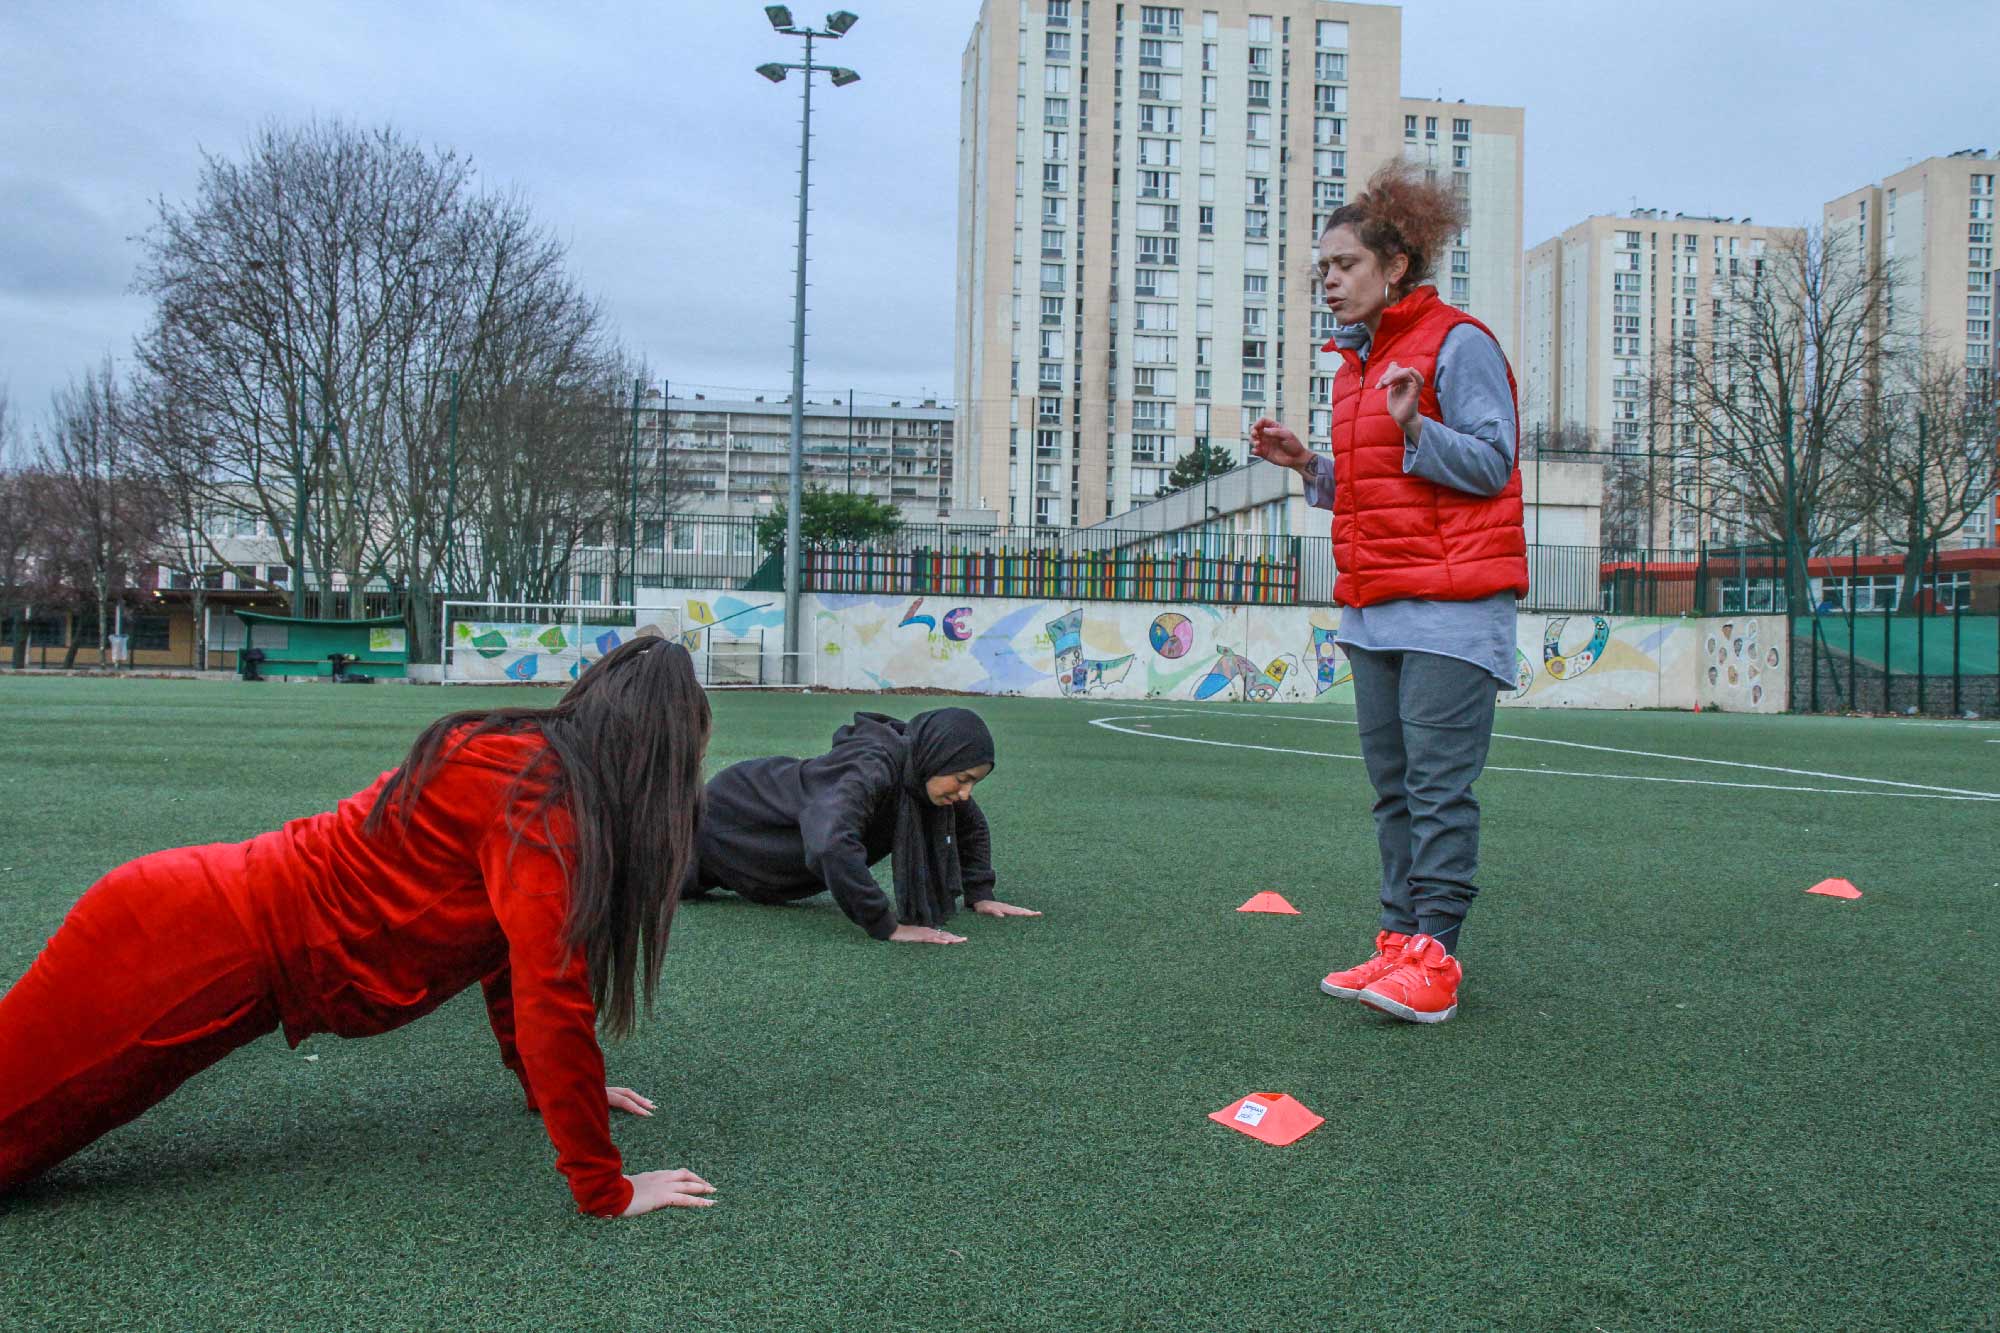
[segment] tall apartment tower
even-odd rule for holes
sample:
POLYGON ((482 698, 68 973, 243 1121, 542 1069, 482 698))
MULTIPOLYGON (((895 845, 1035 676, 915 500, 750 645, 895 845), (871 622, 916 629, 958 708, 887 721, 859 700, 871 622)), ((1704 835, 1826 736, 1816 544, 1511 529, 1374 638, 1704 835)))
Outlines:
POLYGON ((1331 370, 1313 350, 1330 332, 1311 274, 1315 240, 1325 219, 1382 163, 1405 152, 1466 192, 1472 224, 1438 266, 1441 295, 1458 288, 1512 354, 1518 326, 1521 111, 1402 98, 1400 9, 1314 0, 1214 0, 1167 6, 1099 0, 987 0, 963 57, 956 348, 955 500, 1015 525, 1089 526, 1153 497, 1177 459, 1198 444, 1222 445, 1241 458, 1251 420, 1270 413, 1325 441, 1331 370))
MULTIPOLYGON (((1824 205, 1824 222, 1829 232, 1850 238, 1861 261, 1874 265, 1892 261, 1894 277, 1885 314, 1897 335, 1924 337, 1936 355, 1964 365, 1970 382, 1989 391, 1994 384, 1994 308, 2000 300, 2000 271, 1994 262, 1996 179, 2000 174, 2000 160, 1986 150, 1974 149, 1920 161, 1878 183, 1851 192, 1824 205)), ((1960 539, 1970 547, 2000 543, 2000 500, 1984 524, 1969 526, 1960 539)))
MULTIPOLYGON (((1554 431, 1587 432, 1596 449, 1648 459, 1653 467, 1670 467, 1693 456, 1696 445, 1688 426, 1679 437, 1647 411, 1647 384, 1677 346, 1712 343, 1719 307, 1734 277, 1756 271, 1768 249, 1798 238, 1798 229, 1756 225, 1749 219, 1705 217, 1642 208, 1626 215, 1590 217, 1528 251, 1525 261, 1522 354, 1518 369, 1524 437, 1554 431)), ((1617 542, 1687 550, 1720 534, 1703 530, 1695 507, 1660 502, 1617 542)), ((1614 515, 1606 513, 1607 529, 1616 530, 1614 515)))

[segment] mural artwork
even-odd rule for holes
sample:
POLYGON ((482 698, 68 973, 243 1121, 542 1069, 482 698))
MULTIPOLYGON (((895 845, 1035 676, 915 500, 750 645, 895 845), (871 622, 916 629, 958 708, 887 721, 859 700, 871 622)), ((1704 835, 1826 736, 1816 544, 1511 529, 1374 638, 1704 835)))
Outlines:
MULTIPOLYGON (((928 689, 980 694, 1095 700, 1173 699, 1321 706, 1352 703, 1351 665, 1337 643, 1336 611, 1329 608, 994 599, 950 601, 883 594, 825 593, 804 598, 817 687, 835 690, 880 691, 928 689)), ((1775 711, 1784 707, 1784 621, 1738 616, 1723 620, 1521 614, 1513 671, 1499 702, 1508 707, 1707 708, 1775 711)), ((559 679, 603 651, 596 641, 609 630, 626 637, 630 629, 586 624, 579 655, 573 625, 454 625, 454 636, 487 679, 559 679)), ((767 652, 779 651, 783 605, 730 592, 675 593, 684 637, 763 630, 767 652)))
POLYGON ((1046 628, 1053 652, 1057 679, 1062 693, 1067 696, 1081 696, 1123 683, 1136 660, 1133 654, 1107 659, 1088 659, 1083 656, 1082 633, 1084 612, 1079 608, 1049 623, 1046 628))

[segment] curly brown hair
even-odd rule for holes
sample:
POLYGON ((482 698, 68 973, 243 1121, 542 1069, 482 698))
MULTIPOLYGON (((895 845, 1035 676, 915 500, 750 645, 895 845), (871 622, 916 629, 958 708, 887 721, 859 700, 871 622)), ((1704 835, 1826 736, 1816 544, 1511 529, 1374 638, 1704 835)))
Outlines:
POLYGON ((1406 294, 1431 278, 1437 257, 1466 221, 1465 207, 1453 190, 1430 179, 1415 165, 1399 158, 1383 166, 1371 176, 1363 193, 1331 214, 1325 230, 1345 225, 1352 228, 1360 240, 1385 266, 1398 254, 1405 256, 1409 267, 1398 287, 1398 295, 1406 294))

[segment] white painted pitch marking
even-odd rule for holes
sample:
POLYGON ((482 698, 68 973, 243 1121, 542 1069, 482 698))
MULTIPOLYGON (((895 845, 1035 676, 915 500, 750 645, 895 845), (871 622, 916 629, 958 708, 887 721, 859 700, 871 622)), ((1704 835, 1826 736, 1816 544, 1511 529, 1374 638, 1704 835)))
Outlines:
MULTIPOLYGON (((1544 776, 1702 786, 1735 789, 1852 796, 1968 802, 2000 802, 2000 796, 1980 794, 1953 794, 1922 792, 1861 790, 1728 781, 1506 766, 1489 764, 1484 771, 1544 776)), ((1196 738, 1113 725, 1156 714, 1139 714, 1089 720, 1092 726, 1120 734, 1222 748, 1361 762, 1359 755, 1196 738)))
MULTIPOLYGON (((1494 738, 1621 755, 1720 766, 1746 770, 1881 786, 1981 800, 2000 800, 2000 792, 1989 792, 1837 773, 1663 752, 1655 752, 1495 731, 1494 738)), ((1273 718, 1358 727, 1356 720, 1258 711, 1254 713, 1237 710, 1161 706, 1165 712, 1192 715, 1208 714, 1239 718, 1273 718)))

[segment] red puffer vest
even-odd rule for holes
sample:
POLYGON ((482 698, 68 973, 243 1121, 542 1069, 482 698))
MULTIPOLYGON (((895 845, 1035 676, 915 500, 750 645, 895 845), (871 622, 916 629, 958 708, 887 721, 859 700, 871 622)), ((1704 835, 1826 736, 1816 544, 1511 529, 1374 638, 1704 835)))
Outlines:
POLYGON ((1322 350, 1339 350, 1346 367, 1334 379, 1331 440, 1336 476, 1332 529, 1337 575, 1333 598, 1342 605, 1361 607, 1398 599, 1477 600, 1508 589, 1523 597, 1529 589, 1518 453, 1518 393, 1510 367, 1507 376, 1517 409, 1516 462, 1505 490, 1491 498, 1461 492, 1403 472, 1405 437, 1388 410, 1379 378, 1392 360, 1423 375, 1419 409, 1423 416, 1443 422, 1435 385, 1437 360, 1447 333, 1465 323, 1492 335, 1479 320, 1439 300, 1435 287, 1422 286, 1384 311, 1376 329, 1365 365, 1354 350, 1327 343, 1322 350))

